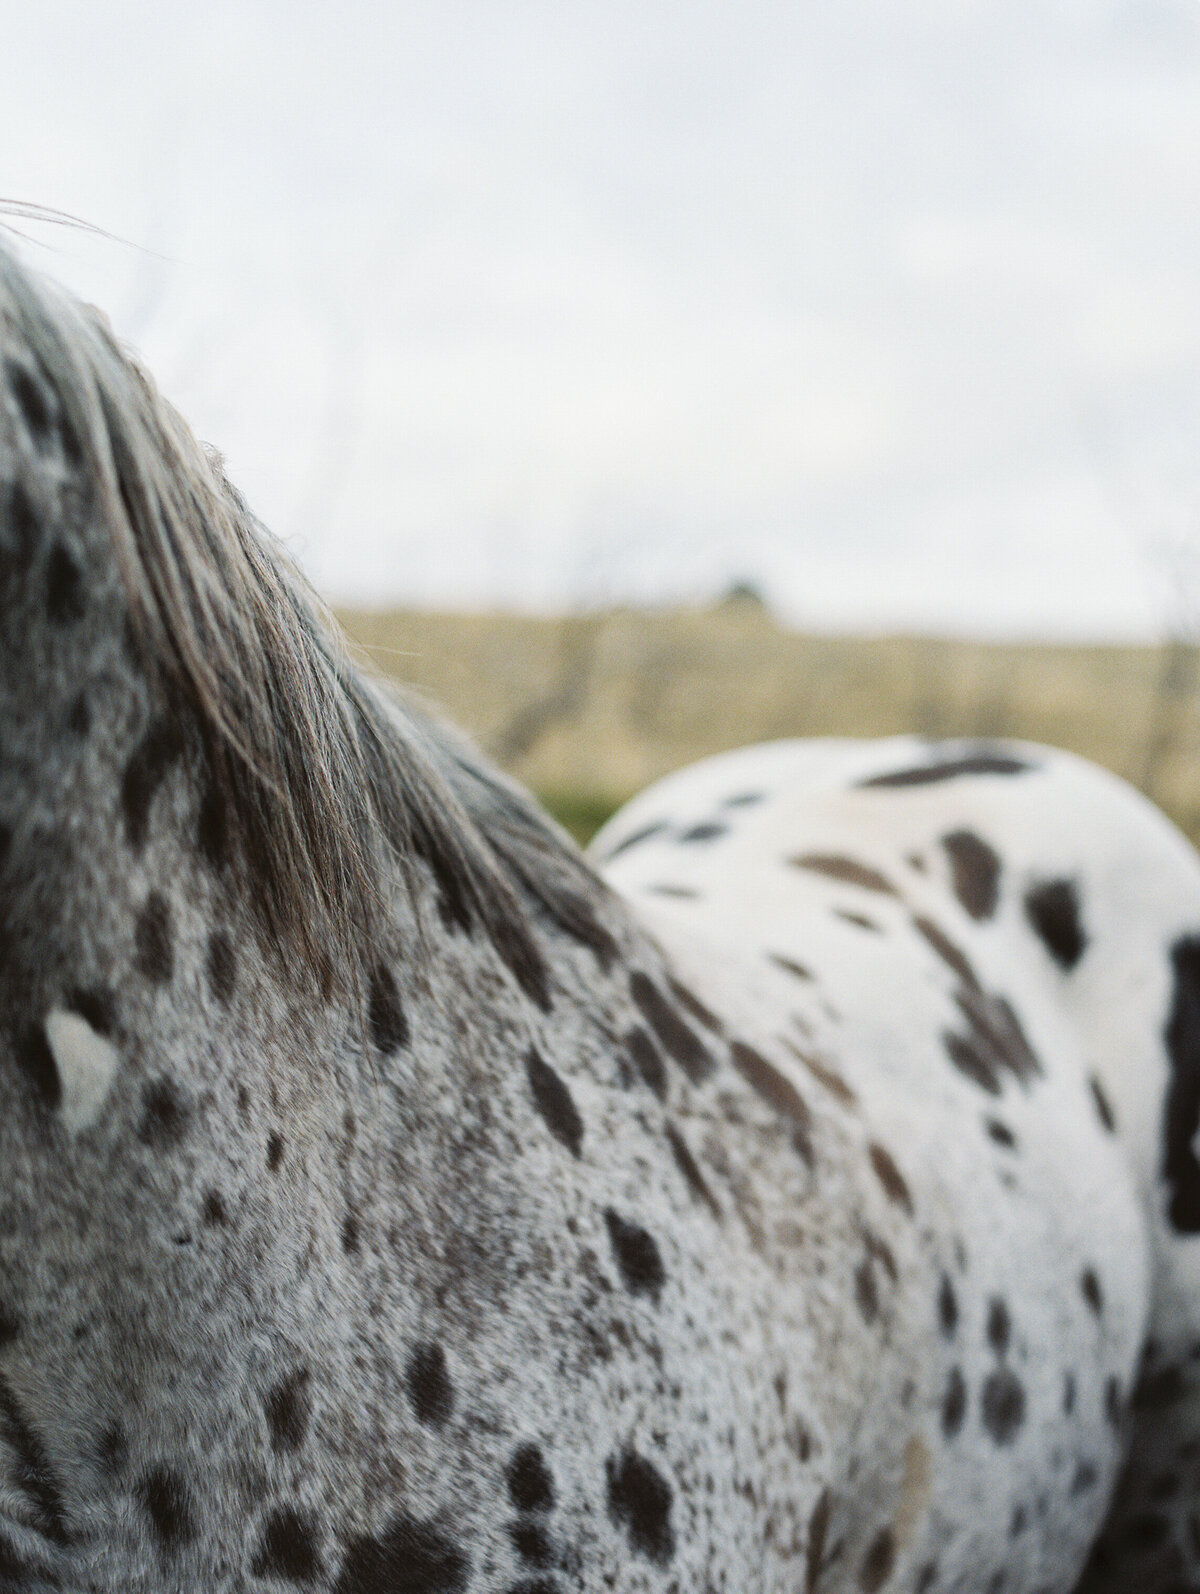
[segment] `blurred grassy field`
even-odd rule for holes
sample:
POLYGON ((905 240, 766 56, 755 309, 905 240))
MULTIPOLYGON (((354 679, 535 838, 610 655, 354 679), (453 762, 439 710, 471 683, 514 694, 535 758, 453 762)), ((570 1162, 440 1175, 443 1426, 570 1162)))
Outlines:
POLYGON ((338 611, 354 649, 377 669, 432 701, 538 795, 577 837, 585 841, 614 808, 653 778, 711 752, 776 737, 826 735, 876 736, 908 731, 937 736, 1017 736, 1066 747, 1109 767, 1149 792, 1192 837, 1200 841, 1200 708, 1195 647, 1003 645, 924 637, 849 637, 799 633, 782 627, 756 603, 733 602, 708 610, 617 610, 552 619, 503 614, 338 611))

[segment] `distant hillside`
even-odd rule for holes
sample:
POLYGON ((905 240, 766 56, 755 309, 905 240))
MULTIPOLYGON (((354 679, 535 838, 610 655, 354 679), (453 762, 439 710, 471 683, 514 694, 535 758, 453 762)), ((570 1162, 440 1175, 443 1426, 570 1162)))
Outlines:
POLYGON ((338 614, 353 644, 376 668, 429 698, 544 799, 580 836, 587 836, 612 808, 655 777, 708 753, 751 742, 788 736, 918 734, 1025 737, 1071 748, 1146 788, 1194 838, 1200 838, 1200 716, 1196 648, 1004 645, 921 637, 860 638, 803 634, 785 629, 755 604, 730 604, 708 611, 616 611, 551 620, 512 615, 342 611, 338 614))

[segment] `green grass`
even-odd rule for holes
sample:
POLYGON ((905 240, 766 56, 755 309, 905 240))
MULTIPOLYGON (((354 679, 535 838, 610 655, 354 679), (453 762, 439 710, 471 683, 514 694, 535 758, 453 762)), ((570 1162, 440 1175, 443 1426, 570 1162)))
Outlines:
POLYGON ((543 790, 534 792, 537 799, 558 823, 569 832, 581 847, 585 847, 601 827, 621 805, 621 801, 602 793, 585 791, 543 790))

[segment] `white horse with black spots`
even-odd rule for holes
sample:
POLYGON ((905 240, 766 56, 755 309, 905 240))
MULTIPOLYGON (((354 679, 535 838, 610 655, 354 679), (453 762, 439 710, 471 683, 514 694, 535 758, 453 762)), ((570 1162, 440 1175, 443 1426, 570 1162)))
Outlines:
POLYGON ((461 741, 354 670, 282 553, 99 318, 0 251, 0 1590, 100 1594, 322 1591, 332 1594, 1032 1594, 1200 1588, 1200 1164, 1200 863, 1186 842, 1127 786, 1073 758, 1026 745, 791 743, 717 757, 659 784, 612 820, 585 861, 532 803, 461 741))

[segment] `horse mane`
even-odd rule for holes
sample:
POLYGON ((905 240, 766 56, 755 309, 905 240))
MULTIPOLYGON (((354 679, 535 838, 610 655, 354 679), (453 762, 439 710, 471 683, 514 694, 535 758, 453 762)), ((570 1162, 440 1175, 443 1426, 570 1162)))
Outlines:
POLYGON ((523 793, 459 737, 409 701, 393 698, 350 661, 334 621, 272 535, 257 521, 225 475, 219 454, 203 448, 131 354, 122 349, 103 315, 27 270, 0 244, 0 315, 9 320, 60 399, 65 446, 81 455, 127 591, 133 643, 144 666, 165 687, 178 723, 196 727, 216 831, 227 838, 227 857, 284 969, 318 970, 325 989, 356 990, 386 922, 396 874, 414 894, 418 861, 432 872, 443 922, 461 929, 481 926, 528 995, 547 1006, 547 975, 532 925, 538 912, 605 958, 612 945, 595 912, 604 890, 574 847, 523 793))

